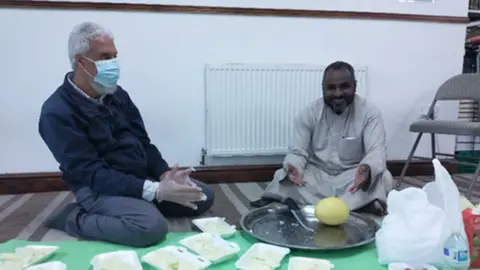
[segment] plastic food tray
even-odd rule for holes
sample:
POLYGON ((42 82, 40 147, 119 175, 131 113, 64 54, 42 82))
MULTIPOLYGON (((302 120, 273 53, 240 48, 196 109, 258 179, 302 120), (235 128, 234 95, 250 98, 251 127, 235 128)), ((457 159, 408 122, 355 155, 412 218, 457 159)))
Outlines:
POLYGON ((99 254, 94 257, 91 261, 91 265, 93 266, 93 270, 101 270, 102 265, 108 264, 111 262, 115 263, 114 267, 118 267, 118 264, 121 264, 125 269, 134 270, 141 270, 143 269, 140 261, 136 252, 134 251, 124 250, 126 251, 118 251, 106 253, 99 254))
POLYGON ((300 257, 291 257, 289 260, 288 270, 330 270, 334 268, 334 264, 333 264, 328 260, 318 259, 314 258, 300 257))
POLYGON ((35 245, 28 245, 24 247, 17 248, 14 253, 0 253, 0 269, 6 268, 13 263, 15 265, 23 269, 28 267, 45 261, 51 257, 57 251, 59 247, 55 246, 35 245), (40 253, 42 255, 36 255, 40 253))
POLYGON ((203 232, 215 234, 219 234, 221 237, 226 238, 230 237, 234 235, 236 231, 236 227, 233 225, 228 224, 225 220, 225 218, 215 217, 211 217, 207 218, 202 218, 193 220, 192 223, 203 232), (215 228, 214 227, 216 226, 222 229, 219 231, 215 228))
POLYGON ((230 259, 236 256, 240 251, 240 247, 235 243, 227 241, 223 239, 218 235, 209 233, 201 233, 182 239, 179 243, 184 246, 204 259, 209 260, 213 264, 219 263, 230 259), (219 253, 214 255, 208 254, 205 249, 213 249, 220 250, 219 253), (204 247, 200 247, 201 244, 204 247))
POLYGON ((211 265, 211 262, 189 252, 185 248, 176 246, 168 246, 161 248, 148 253, 142 257, 142 261, 159 270, 164 270, 168 269, 166 263, 161 256, 163 254, 168 254, 176 260, 180 261, 187 262, 196 268, 196 270, 201 270, 205 269, 211 265))
POLYGON ((281 264, 282 260, 290 253, 290 249, 262 243, 256 243, 250 247, 236 263, 235 265, 237 269, 244 270, 249 270, 253 268, 258 269, 274 269, 278 268, 281 264))

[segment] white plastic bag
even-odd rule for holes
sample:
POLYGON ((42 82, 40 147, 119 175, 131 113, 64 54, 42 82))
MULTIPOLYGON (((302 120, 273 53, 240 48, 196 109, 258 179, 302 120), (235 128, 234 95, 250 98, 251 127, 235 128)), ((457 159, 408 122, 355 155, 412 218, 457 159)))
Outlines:
POLYGON ((460 194, 448 171, 441 165, 437 158, 433 162, 435 174, 435 181, 427 184, 422 189, 416 188, 407 188, 401 191, 394 190, 390 192, 387 201, 388 210, 389 214, 383 220, 381 229, 376 233, 376 242, 378 259, 379 263, 383 265, 395 262, 420 263, 426 263, 439 266, 443 265, 443 243, 453 233, 458 233, 466 237, 462 217, 460 205, 460 194))

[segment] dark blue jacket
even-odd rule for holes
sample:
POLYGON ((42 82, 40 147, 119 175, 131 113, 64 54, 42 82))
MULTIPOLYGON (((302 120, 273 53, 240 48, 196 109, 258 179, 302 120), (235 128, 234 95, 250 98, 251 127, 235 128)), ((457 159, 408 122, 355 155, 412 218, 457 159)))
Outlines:
POLYGON ((89 187, 100 194, 142 198, 144 179, 151 178, 158 179, 160 175, 169 169, 167 164, 156 147, 151 143, 145 128, 141 115, 127 93, 120 86, 114 95, 105 96, 102 106, 79 93, 68 81, 67 74, 62 85, 45 101, 42 107, 39 123, 39 133, 57 161, 60 165, 64 180, 73 192, 82 187, 89 187))

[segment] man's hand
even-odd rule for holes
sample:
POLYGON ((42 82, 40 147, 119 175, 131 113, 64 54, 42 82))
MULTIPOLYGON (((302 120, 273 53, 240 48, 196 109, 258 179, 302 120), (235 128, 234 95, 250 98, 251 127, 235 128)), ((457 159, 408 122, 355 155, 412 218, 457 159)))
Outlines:
POLYGON ((155 197, 158 202, 166 201, 175 203, 197 210, 197 202, 206 200, 206 196, 203 192, 202 189, 196 186, 191 186, 185 185, 178 183, 167 174, 162 181, 159 182, 159 186, 156 192, 155 197))
POLYGON ((300 186, 304 186, 305 184, 304 180, 303 179, 303 175, 291 164, 287 164, 288 172, 288 176, 291 181, 296 185, 300 186))
POLYGON ((196 170, 193 168, 189 168, 184 170, 180 170, 178 164, 176 165, 175 165, 173 169, 168 171, 161 175, 160 180, 166 179, 170 179, 181 185, 196 187, 197 185, 191 180, 190 175, 191 171, 192 172, 196 170))
POLYGON ((366 164, 361 164, 357 169, 355 177, 354 184, 350 190, 348 190, 352 193, 353 193, 357 192, 360 188, 362 191, 367 191, 370 186, 371 179, 370 172, 370 166, 366 164))

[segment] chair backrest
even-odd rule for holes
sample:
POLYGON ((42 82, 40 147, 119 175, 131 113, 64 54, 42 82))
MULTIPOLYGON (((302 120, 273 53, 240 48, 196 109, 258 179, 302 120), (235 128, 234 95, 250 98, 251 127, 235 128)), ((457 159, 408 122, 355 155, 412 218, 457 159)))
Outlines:
POLYGON ((471 100, 480 101, 480 74, 470 73, 472 74, 462 74, 452 77, 443 83, 439 88, 435 96, 435 100, 471 100))

